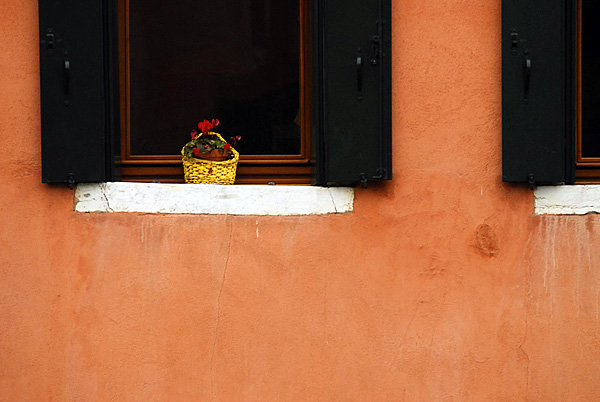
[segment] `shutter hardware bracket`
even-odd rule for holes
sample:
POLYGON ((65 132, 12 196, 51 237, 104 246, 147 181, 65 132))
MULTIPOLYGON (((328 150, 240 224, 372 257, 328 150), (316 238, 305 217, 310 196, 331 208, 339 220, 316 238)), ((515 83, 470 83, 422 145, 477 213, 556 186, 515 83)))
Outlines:
POLYGON ((378 60, 380 56, 380 37, 379 35, 375 35, 371 37, 371 44, 372 54, 371 63, 372 65, 376 65, 378 64, 378 60))
MULTIPOLYGON (((377 174, 373 176, 372 175, 372 179, 377 180, 379 180, 383 178, 386 171, 386 169, 381 167, 377 169, 377 174)), ((368 181, 367 177, 365 173, 362 173, 359 175, 360 179, 360 183, 362 188, 368 188, 368 181)))
POLYGON ((75 182, 75 176, 73 173, 69 173, 67 177, 67 181, 69 188, 69 189, 73 190, 75 182))
POLYGON ((373 176, 372 178, 376 180, 378 180, 382 179, 386 171, 386 169, 381 167, 377 169, 377 175, 373 176))
POLYGON ((530 174, 529 173, 528 178, 529 189, 533 191, 534 190, 536 185, 535 178, 534 174, 530 174))
POLYGON ((366 189, 368 186, 367 182, 367 178, 364 172, 360 174, 360 179, 361 187, 366 189))
POLYGON ((54 52, 55 44, 55 35, 52 29, 50 28, 47 30, 46 37, 47 54, 51 56, 54 52))
POLYGON ((516 30, 517 29, 513 29, 510 35, 511 35, 511 54, 517 54, 518 42, 518 34, 516 30))

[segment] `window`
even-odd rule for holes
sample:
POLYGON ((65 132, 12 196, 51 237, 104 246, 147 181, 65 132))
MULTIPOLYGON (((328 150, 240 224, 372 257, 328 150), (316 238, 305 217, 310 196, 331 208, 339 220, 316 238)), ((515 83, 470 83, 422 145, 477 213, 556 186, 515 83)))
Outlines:
MULTIPOLYGON (((271 174, 289 174, 276 169, 294 169, 301 165, 310 175, 310 183, 321 185, 357 183, 391 178, 391 25, 391 1, 303 0, 298 6, 298 13, 303 21, 298 29, 300 51, 288 52, 301 55, 300 83, 293 89, 274 95, 265 110, 275 116, 271 131, 283 132, 277 141, 263 140, 260 150, 249 150, 241 170, 250 181, 257 176, 264 176, 264 166, 271 165, 271 174), (295 136, 291 125, 300 121, 300 143, 281 139, 295 136), (291 99, 299 104, 288 108, 281 98, 291 99), (272 147, 264 152, 267 143, 272 147)), ((40 44, 42 131, 42 178, 44 182, 97 182, 117 180, 120 171, 131 177, 138 174, 131 169, 167 169, 159 174, 170 175, 168 169, 179 169, 171 151, 136 148, 148 127, 143 125, 144 120, 153 121, 152 109, 161 106, 140 107, 133 98, 140 82, 129 87, 131 98, 128 120, 122 121, 120 103, 128 104, 127 96, 121 99, 120 76, 128 61, 119 50, 119 13, 117 0, 86 1, 68 5, 51 0, 40 0, 40 44), (137 121, 142 121, 141 132, 135 133, 137 121), (129 149, 121 150, 122 138, 129 149)), ((176 83, 164 95, 165 103, 182 100, 199 90, 207 90, 214 97, 203 77, 186 82, 182 77, 195 74, 178 60, 176 83), (176 89, 192 86, 190 94, 181 95, 176 89)), ((151 57, 157 44, 168 43, 170 54, 211 48, 195 44, 187 47, 165 39, 158 28, 145 33, 141 44, 152 49, 141 54, 151 57)), ((231 76, 231 98, 210 110, 237 115, 238 105, 247 101, 238 89, 246 76, 239 72, 231 76)), ((277 30, 263 28, 245 40, 276 48, 265 53, 286 53, 288 47, 268 38, 277 30)), ((172 129, 178 131, 199 119, 213 117, 196 110, 185 110, 172 121, 183 126, 172 129)), ((164 77, 164 64, 155 72, 150 66, 147 74, 131 73, 129 83, 146 78, 164 77)), ((256 14, 264 13, 268 2, 257 0, 240 3, 256 14)), ((227 25, 227 5, 214 19, 227 25)), ((231 72, 241 67, 224 65, 214 67, 231 72)), ((282 66, 269 66, 269 71, 284 70, 282 66)), ((185 12, 177 14, 173 21, 184 19, 185 12)), ((154 3, 132 1, 129 6, 154 3)), ((185 0, 167 7, 175 7, 189 3, 185 0)), ((185 132, 177 147, 188 138, 185 132)), ((138 66, 146 61, 134 57, 138 66)), ((214 57, 221 65, 226 58, 214 57)), ((158 131, 169 131, 167 124, 158 131)), ((197 24, 201 24, 203 16, 198 16, 197 24)), ((244 48, 238 44, 237 48, 244 54, 244 48)), ((223 44, 223 51, 231 51, 223 44)), ((130 42, 130 52, 135 52, 130 42)))
POLYGON ((576 173, 578 182, 600 182, 600 115, 598 111, 600 107, 600 58, 600 28, 597 23, 600 13, 600 4, 591 0, 577 0, 577 7, 577 139, 577 145, 576 149, 577 155, 577 168, 576 173))
POLYGON ((309 75, 308 64, 302 61, 309 59, 308 14, 308 1, 245 0, 234 2, 215 2, 191 0, 179 0, 176 4, 141 0, 119 0, 119 33, 121 101, 121 158, 123 179, 174 181, 183 181, 180 151, 198 120, 217 117, 222 121, 218 131, 226 138, 240 134, 244 138, 237 147, 242 156, 238 169, 237 183, 310 183, 309 75))
POLYGON ((600 49, 597 45, 600 33, 596 20, 600 14, 600 6, 592 0, 555 0, 551 1, 535 0, 503 0, 502 5, 502 58, 503 156, 503 181, 529 182, 532 186, 536 184, 572 183, 598 183, 600 179, 600 120, 598 116, 600 81, 600 49))

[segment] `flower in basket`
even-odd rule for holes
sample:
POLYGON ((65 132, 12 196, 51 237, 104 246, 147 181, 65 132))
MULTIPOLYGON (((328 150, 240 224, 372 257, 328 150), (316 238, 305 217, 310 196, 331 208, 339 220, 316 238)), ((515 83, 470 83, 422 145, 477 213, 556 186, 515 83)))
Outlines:
MULTIPOLYGON (((185 145, 182 153, 189 158, 197 158, 213 160, 225 160, 233 158, 233 154, 231 151, 232 146, 218 134, 210 131, 220 124, 219 119, 212 119, 211 121, 205 120, 198 123, 198 130, 195 129, 190 132, 191 140, 185 145)), ((231 137, 231 142, 235 145, 241 138, 241 136, 231 137)))
POLYGON ((210 131, 219 125, 219 120, 214 119, 210 121, 205 120, 198 123, 198 130, 194 129, 191 133, 191 139, 183 148, 181 152, 183 156, 182 160, 184 171, 184 176, 186 183, 205 184, 233 184, 235 180, 236 171, 239 158, 239 154, 233 147, 241 138, 241 136, 233 136, 229 143, 218 133, 210 131))

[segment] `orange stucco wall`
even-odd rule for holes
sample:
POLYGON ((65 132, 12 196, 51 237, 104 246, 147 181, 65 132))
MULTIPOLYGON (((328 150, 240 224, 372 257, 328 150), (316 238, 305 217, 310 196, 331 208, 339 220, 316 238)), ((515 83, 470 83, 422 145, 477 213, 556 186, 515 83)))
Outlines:
POLYGON ((13 401, 209 401, 600 401, 600 222, 598 216, 558 217, 532 215, 532 194, 527 188, 501 184, 500 0, 393 0, 393 79, 394 181, 356 192, 355 210, 352 214, 304 217, 175 216, 139 214, 81 214, 73 212, 73 191, 40 183, 40 131, 37 2, 33 0, 1 0, 0 5, 0 331, 0 400, 13 401))

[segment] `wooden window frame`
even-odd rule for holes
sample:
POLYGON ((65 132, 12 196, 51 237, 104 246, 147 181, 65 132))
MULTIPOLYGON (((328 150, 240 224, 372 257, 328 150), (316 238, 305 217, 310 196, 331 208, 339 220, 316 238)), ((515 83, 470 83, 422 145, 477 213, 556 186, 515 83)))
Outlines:
POLYGON ((576 85, 576 138, 575 142, 576 146, 576 184, 600 184, 600 157, 584 157, 582 143, 582 0, 576 0, 576 85))
MULTIPOLYGON (((300 0, 300 77, 301 153, 294 155, 241 155, 237 171, 236 184, 266 184, 270 182, 281 184, 310 184, 311 166, 310 80, 311 74, 310 65, 309 0, 300 0)), ((121 117, 120 121, 121 139, 121 173, 123 181, 149 182, 155 180, 163 182, 183 182, 183 170, 180 156, 166 155, 132 155, 130 140, 130 105, 129 34, 129 0, 118 0, 119 64, 119 77, 121 117)), ((182 147, 185 140, 185 132, 182 136, 182 147)))

